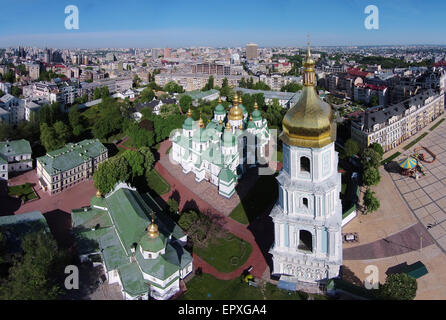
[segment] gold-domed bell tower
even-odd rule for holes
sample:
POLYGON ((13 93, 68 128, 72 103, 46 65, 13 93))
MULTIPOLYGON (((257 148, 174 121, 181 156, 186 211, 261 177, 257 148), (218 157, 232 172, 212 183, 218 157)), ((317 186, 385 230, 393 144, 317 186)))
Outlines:
POLYGON ((242 124, 243 116, 243 112, 241 108, 240 108, 238 104, 239 102, 238 97, 236 92, 233 101, 233 106, 230 108, 228 116, 229 124, 230 122, 231 127, 237 128, 241 126, 242 124))
POLYGON ((333 122, 334 118, 332 109, 330 105, 320 99, 317 93, 316 88, 315 63, 311 55, 309 42, 308 44, 306 57, 303 63, 303 86, 302 94, 299 100, 285 115, 283 121, 283 131, 280 137, 283 142, 291 146, 307 147, 314 148, 320 148, 325 146, 336 140, 336 126, 333 122))

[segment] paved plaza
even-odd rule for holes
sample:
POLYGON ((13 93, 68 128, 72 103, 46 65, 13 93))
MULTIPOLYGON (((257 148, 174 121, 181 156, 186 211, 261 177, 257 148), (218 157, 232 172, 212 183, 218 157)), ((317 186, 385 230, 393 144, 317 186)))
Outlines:
MULTIPOLYGON (((396 161, 386 166, 395 185, 402 197, 421 224, 426 227, 441 249, 446 253, 446 122, 442 122, 436 129, 432 131, 412 148, 406 151, 396 159, 396 161), (426 175, 422 176, 418 179, 401 175, 397 163, 413 153, 414 148, 422 146, 427 148, 437 156, 433 163, 422 162, 426 175)), ((421 151, 427 157, 431 157, 424 149, 421 151)))

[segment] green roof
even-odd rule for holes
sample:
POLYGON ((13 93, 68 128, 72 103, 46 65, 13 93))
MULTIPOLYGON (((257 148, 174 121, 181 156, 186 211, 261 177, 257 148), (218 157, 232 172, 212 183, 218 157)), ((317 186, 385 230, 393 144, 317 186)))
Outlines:
POLYGON ((71 143, 60 149, 49 152, 44 156, 37 158, 37 161, 41 163, 44 169, 51 175, 70 170, 98 156, 107 151, 107 149, 97 138, 92 140, 84 140, 75 144, 71 143))
POLYGON ((145 294, 150 290, 144 279, 138 267, 137 263, 134 262, 121 266, 118 270, 123 288, 128 294, 134 297, 145 294))
POLYGON ((71 215, 72 219, 72 224, 73 228, 87 228, 89 229, 95 227, 98 223, 101 228, 113 226, 112 225, 108 212, 103 210, 91 207, 88 207, 84 209, 77 209, 73 210, 71 215))
POLYGON ((21 240, 25 235, 30 233, 42 231, 49 232, 49 228, 47 222, 45 218, 40 211, 35 211, 27 213, 12 215, 0 216, 0 231, 5 235, 8 251, 12 252, 16 252, 20 250, 21 246, 21 240))
POLYGON ((30 144, 27 140, 22 139, 20 140, 8 141, 0 142, 0 154, 6 157, 13 156, 21 155, 32 154, 32 150, 30 144))
POLYGON ((197 100, 202 99, 206 97, 214 94, 219 92, 219 91, 215 89, 211 89, 211 90, 204 91, 200 91, 196 90, 197 91, 192 91, 184 93, 184 95, 186 95, 190 96, 193 100, 197 100))
POLYGON ((201 142, 205 142, 208 141, 209 137, 208 131, 204 130, 204 128, 198 128, 200 129, 196 130, 192 137, 193 141, 201 142))
POLYGON ((253 119, 254 121, 258 121, 261 120, 261 114, 259 110, 257 109, 258 110, 254 110, 252 114, 253 119))
POLYGON ((428 273, 428 271, 425 265, 420 261, 417 262, 411 265, 409 265, 405 268, 404 268, 402 272, 407 274, 407 275, 411 276, 416 279, 417 279, 423 276, 428 273))
POLYGON ((143 201, 139 193, 126 188, 121 188, 105 197, 107 207, 114 223, 120 238, 127 252, 129 251, 134 243, 138 243, 139 241, 145 233, 145 229, 150 223, 147 214, 151 214, 149 207, 146 213, 143 209, 143 201))
POLYGON ((221 180, 227 182, 232 182, 234 178, 235 180, 236 178, 236 177, 233 172, 229 169, 227 168, 225 168, 221 170, 218 177, 221 180))

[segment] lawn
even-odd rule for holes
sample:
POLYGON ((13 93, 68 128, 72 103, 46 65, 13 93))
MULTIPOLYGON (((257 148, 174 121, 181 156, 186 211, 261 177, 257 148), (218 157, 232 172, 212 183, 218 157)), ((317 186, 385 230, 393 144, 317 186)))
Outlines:
POLYGON ((30 183, 24 183, 26 184, 8 187, 8 195, 11 196, 15 196, 22 199, 26 202, 38 198, 32 187, 30 183))
POLYGON ((275 178, 276 175, 264 175, 259 177, 258 181, 245 197, 241 200, 240 204, 234 209, 230 216, 234 220, 243 224, 248 224, 260 215, 264 213, 269 207, 277 201, 278 193, 278 188, 277 181, 275 178))
POLYGON ((147 175, 146 173, 147 182, 150 188, 159 195, 162 195, 169 192, 170 190, 170 184, 162 177, 159 174, 155 169, 152 169, 147 175))
POLYGON ((440 125, 445 119, 444 117, 443 119, 442 119, 439 121, 428 130, 432 131, 440 125))
POLYGON ((416 139, 404 147, 403 148, 404 150, 408 150, 418 142, 425 137, 428 133, 426 132, 424 133, 416 139))
POLYGON ((267 283, 262 294, 262 289, 250 286, 246 283, 240 281, 238 277, 232 280, 220 280, 208 274, 203 274, 200 276, 196 276, 187 283, 187 291, 181 299, 184 300, 301 300, 306 298, 306 294, 298 292, 291 292, 277 288, 274 284, 267 283))
POLYGON ((400 155, 402 154, 399 152, 397 152, 387 158, 381 161, 381 165, 384 165, 392 161, 400 155))
POLYGON ((228 233, 223 237, 213 239, 205 248, 194 247, 194 252, 220 272, 228 273, 235 270, 246 262, 252 252, 252 248, 250 244, 232 234, 228 233))

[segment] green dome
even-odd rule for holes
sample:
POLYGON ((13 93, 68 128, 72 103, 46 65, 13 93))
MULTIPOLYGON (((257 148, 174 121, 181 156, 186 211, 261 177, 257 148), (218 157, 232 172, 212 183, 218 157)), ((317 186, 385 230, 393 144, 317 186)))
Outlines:
POLYGON ((258 121, 262 119, 261 116, 261 114, 259 110, 254 110, 252 114, 253 119, 254 121, 258 121))
POLYGON ((256 127, 253 121, 249 121, 248 124, 247 128, 250 129, 251 128, 255 128, 256 127))
POLYGON ((184 121, 183 128, 183 129, 188 130, 192 130, 193 128, 193 124, 194 122, 192 118, 190 117, 189 117, 184 121))
POLYGON ((223 134, 223 146, 228 147, 234 146, 235 144, 235 137, 231 131, 225 131, 223 134))
POLYGON ((158 237, 154 238, 151 238, 146 234, 142 237, 139 244, 144 251, 155 253, 160 251, 164 249, 166 245, 167 241, 167 239, 161 232, 158 237))
POLYGON ((219 115, 227 113, 225 111, 225 110, 224 106, 222 104, 218 104, 216 107, 214 112, 219 115))

